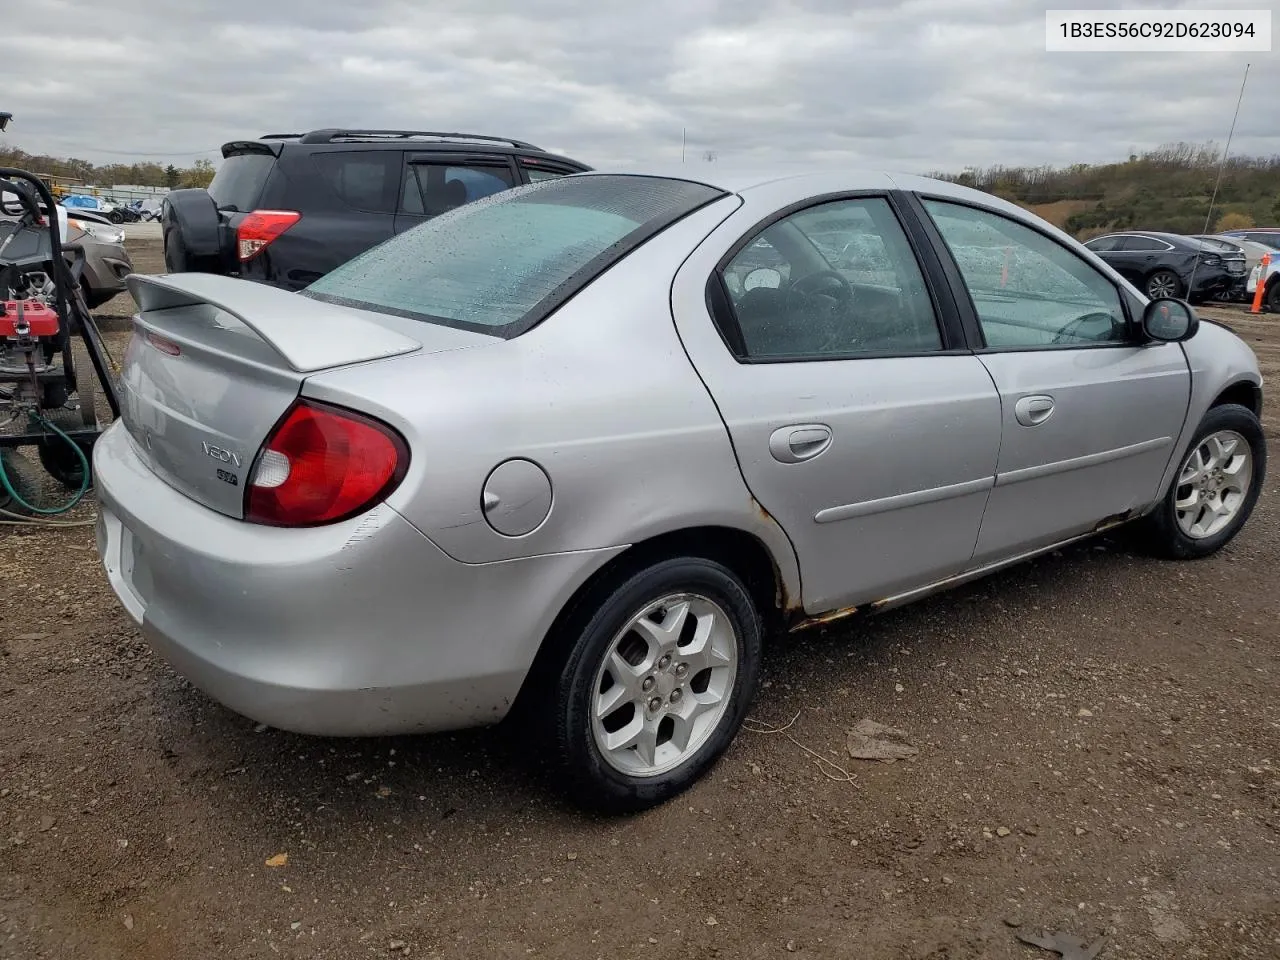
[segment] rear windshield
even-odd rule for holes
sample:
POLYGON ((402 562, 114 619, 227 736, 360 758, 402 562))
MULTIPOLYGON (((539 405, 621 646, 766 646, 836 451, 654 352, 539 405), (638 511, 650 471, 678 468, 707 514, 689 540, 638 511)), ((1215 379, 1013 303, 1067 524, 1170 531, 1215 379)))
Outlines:
POLYGON ((660 230, 724 193, 706 185, 662 178, 618 175, 594 175, 561 179, 498 194, 458 208, 411 229, 343 264, 302 291, 303 295, 330 302, 506 337, 528 330, 596 276, 660 230))
POLYGON ((220 209, 233 209, 240 212, 248 212, 256 206, 275 161, 275 157, 269 154, 256 153, 234 154, 223 160, 208 188, 208 192, 220 209))

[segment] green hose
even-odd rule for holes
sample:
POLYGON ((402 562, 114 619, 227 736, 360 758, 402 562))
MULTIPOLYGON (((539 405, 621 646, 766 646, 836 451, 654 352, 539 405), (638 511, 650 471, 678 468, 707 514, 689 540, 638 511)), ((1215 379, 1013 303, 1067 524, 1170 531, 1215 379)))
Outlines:
POLYGON ((56 507, 48 508, 37 507, 27 502, 18 494, 5 471, 4 460, 0 456, 0 487, 22 508, 34 514, 47 516, 64 514, 74 508, 81 500, 89 488, 91 477, 91 469, 89 461, 81 447, 55 424, 38 413, 33 412, 30 419, 48 429, 68 443, 76 453, 82 468, 82 478, 80 488, 67 503, 56 507))

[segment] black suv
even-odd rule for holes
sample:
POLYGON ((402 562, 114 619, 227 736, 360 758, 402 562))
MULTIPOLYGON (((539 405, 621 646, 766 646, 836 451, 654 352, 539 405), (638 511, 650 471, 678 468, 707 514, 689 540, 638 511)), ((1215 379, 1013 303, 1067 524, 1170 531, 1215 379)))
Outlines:
POLYGON ((166 269, 170 272, 195 271, 237 276, 294 290, 305 287, 329 271, 388 238, 458 206, 518 185, 589 170, 588 166, 520 141, 456 133, 409 131, 326 129, 303 134, 270 134, 257 139, 229 142, 222 147, 223 162, 207 189, 180 189, 168 193, 162 217, 166 269))

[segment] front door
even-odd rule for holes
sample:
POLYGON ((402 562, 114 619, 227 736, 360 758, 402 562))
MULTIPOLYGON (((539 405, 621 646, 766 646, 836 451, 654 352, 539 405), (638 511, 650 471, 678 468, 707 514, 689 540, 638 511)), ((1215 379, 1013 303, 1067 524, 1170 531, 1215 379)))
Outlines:
POLYGON ((812 614, 880 599, 961 571, 970 561, 994 473, 1000 438, 999 400, 983 363, 963 348, 953 314, 920 264, 888 195, 833 199, 759 225, 760 212, 745 208, 726 221, 678 275, 673 303, 680 337, 721 412, 747 484, 758 503, 782 525, 795 547, 801 572, 803 607, 812 614))
POLYGON ((1002 437, 997 473, 975 554, 977 564, 1002 558, 1096 529, 1102 522, 1140 510, 1154 500, 1188 410, 1190 373, 1180 344, 1140 343, 1136 323, 1113 281, 1059 241, 993 211, 937 199, 922 201, 954 259, 970 295, 981 359, 1000 393, 1002 437))

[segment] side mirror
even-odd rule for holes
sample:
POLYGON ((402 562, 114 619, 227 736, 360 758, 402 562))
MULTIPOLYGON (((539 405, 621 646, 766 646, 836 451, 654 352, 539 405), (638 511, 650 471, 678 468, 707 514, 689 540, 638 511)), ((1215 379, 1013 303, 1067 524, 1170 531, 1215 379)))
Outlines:
POLYGON ((782 277, 780 271, 767 267, 762 267, 751 270, 743 280, 743 288, 748 291, 759 288, 777 289, 781 287, 782 277))
POLYGON ((1190 305, 1184 301, 1171 298, 1161 298, 1150 301, 1144 311, 1142 318, 1142 330, 1147 340, 1164 343, 1182 342, 1194 336, 1198 329, 1199 319, 1190 305))

